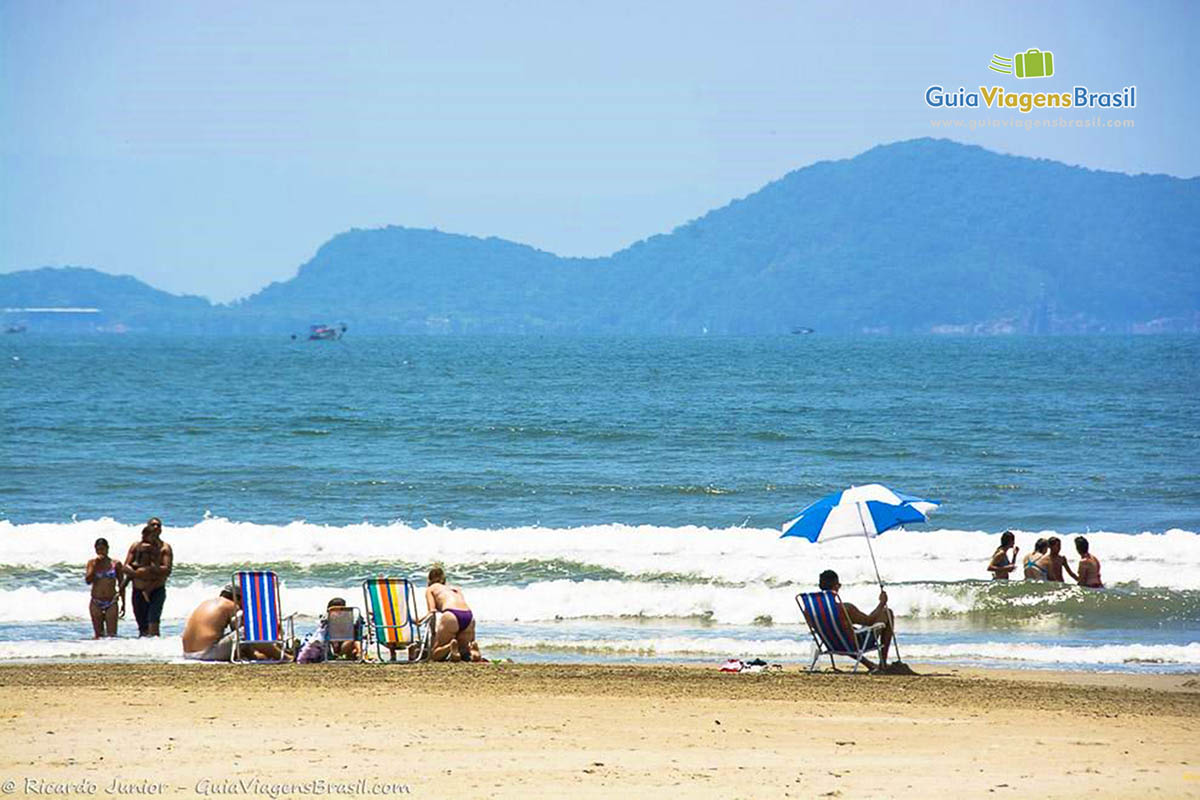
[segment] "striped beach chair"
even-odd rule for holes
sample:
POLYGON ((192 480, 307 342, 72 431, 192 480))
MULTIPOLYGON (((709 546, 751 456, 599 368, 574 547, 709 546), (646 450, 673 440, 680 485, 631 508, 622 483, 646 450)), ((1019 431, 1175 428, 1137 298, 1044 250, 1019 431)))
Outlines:
POLYGON ((431 643, 432 624, 417 626, 419 617, 414 586, 408 579, 395 577, 381 577, 363 581, 364 606, 366 615, 366 633, 367 645, 364 649, 364 657, 372 647, 375 658, 381 663, 387 662, 408 663, 423 660, 428 656, 431 643), (397 652, 404 653, 403 658, 397 659, 397 652))
POLYGON ((236 663, 250 662, 257 663, 278 663, 288 660, 283 654, 288 640, 284 635, 284 626, 293 626, 293 616, 284 617, 281 612, 278 574, 267 571, 243 571, 233 574, 233 585, 240 589, 242 609, 240 621, 234 632, 234 644, 231 660, 236 663), (270 646, 278 649, 281 655, 280 659, 266 660, 246 659, 242 657, 242 647, 255 645, 270 646))
POLYGON ((882 660, 882 633, 886 626, 883 622, 857 628, 852 624, 836 594, 829 591, 797 594, 795 598, 814 641, 814 652, 809 671, 815 671, 818 660, 826 654, 830 657, 831 667, 836 669, 834 655, 847 657, 854 660, 854 672, 864 661, 865 654, 875 650, 880 664, 882 660))

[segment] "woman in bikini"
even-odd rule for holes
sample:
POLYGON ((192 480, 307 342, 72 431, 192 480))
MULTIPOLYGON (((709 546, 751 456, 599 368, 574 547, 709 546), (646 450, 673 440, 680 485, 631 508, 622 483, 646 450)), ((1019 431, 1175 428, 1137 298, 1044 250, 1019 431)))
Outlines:
POLYGON ((426 602, 429 613, 419 621, 419 626, 437 613, 436 626, 431 656, 434 661, 481 661, 475 638, 475 620, 460 588, 446 584, 444 570, 440 567, 433 567, 428 574, 428 585, 425 595, 426 602))
POLYGON ((1010 575, 1016 568, 1016 560, 1019 550, 1015 545, 1015 534, 1011 531, 1006 531, 1002 534, 1000 546, 995 551, 987 568, 994 580, 1009 580, 1010 575), (1008 551, 1011 547, 1012 557, 1008 557, 1008 551))
POLYGON ((1043 560, 1048 554, 1049 543, 1047 539, 1041 538, 1035 542, 1034 550, 1024 561, 1024 576, 1026 580, 1048 581, 1048 571, 1043 564, 1043 560))
POLYGON ((113 637, 117 635, 118 618, 125 615, 125 586, 126 582, 123 564, 112 560, 108 554, 109 546, 106 539, 98 538, 94 545, 96 557, 87 562, 84 581, 91 586, 89 610, 94 629, 94 638, 113 637))

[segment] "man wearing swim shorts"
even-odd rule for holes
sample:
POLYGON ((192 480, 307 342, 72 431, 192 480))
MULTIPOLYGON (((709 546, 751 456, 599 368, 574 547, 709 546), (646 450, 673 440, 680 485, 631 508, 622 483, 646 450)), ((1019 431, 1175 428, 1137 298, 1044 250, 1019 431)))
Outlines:
POLYGON ((435 566, 428 572, 428 585, 425 596, 428 614, 417 623, 422 624, 436 613, 436 627, 431 657, 433 661, 460 660, 469 662, 481 660, 475 640, 475 624, 473 613, 467 604, 460 587, 446 585, 444 569, 435 566))
POLYGON ((165 586, 173 567, 173 552, 170 545, 161 540, 162 523, 156 516, 150 519, 142 530, 141 540, 130 547, 125 562, 126 574, 131 577, 133 586, 132 603, 139 630, 139 636, 159 636, 159 627, 166 596, 165 586))

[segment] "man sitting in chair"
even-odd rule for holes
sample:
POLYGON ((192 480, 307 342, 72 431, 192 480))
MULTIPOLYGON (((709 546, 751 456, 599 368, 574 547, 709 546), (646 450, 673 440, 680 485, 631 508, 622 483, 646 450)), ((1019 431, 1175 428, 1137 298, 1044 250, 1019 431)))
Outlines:
POLYGON ((446 584, 444 570, 436 565, 428 572, 428 585, 425 595, 426 605, 429 613, 417 623, 422 624, 436 613, 441 612, 436 618, 436 628, 430 657, 433 661, 458 660, 469 662, 481 660, 475 640, 475 622, 471 611, 459 587, 446 584))
MULTIPOLYGON (((838 593, 841 585, 837 573, 832 570, 826 570, 819 575, 819 588, 823 591, 831 592, 838 596, 839 602, 853 624, 859 626, 867 626, 879 623, 885 623, 880 642, 882 663, 878 669, 886 669, 889 650, 893 638, 894 628, 893 614, 887 606, 888 595, 881 588, 878 606, 869 614, 865 614, 851 603, 843 601, 838 593)), ((870 661, 864 658, 863 663, 869 669, 876 668, 870 661)))
MULTIPOLYGON (((234 629, 240 622, 241 588, 233 584, 227 584, 221 591, 218 597, 202 602, 187 619, 182 635, 184 658, 192 660, 227 662, 232 659, 235 636, 234 629)), ((258 660, 278 660, 281 654, 277 648, 270 645, 261 644, 253 646, 243 644, 242 657, 258 660)))

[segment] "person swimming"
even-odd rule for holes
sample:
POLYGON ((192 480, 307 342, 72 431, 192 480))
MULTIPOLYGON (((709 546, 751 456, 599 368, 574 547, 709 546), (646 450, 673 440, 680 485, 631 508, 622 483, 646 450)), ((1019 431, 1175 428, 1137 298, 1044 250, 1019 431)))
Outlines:
POLYGON ((1044 538, 1040 538, 1035 542, 1034 550, 1026 559, 1024 563, 1024 576, 1026 580, 1048 581, 1048 570, 1042 564, 1043 558, 1048 554, 1049 542, 1044 538))
POLYGON ((1009 580, 1010 575, 1016 568, 1015 560, 1019 552, 1019 548, 1015 544, 1015 535, 1010 529, 1002 533, 1000 546, 995 550, 988 565, 987 570, 992 573, 993 580, 1009 580), (1011 559, 1008 554, 1009 548, 1013 549, 1011 559))

